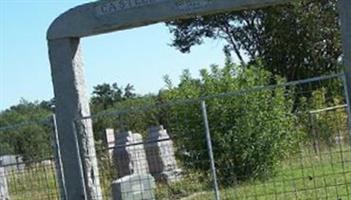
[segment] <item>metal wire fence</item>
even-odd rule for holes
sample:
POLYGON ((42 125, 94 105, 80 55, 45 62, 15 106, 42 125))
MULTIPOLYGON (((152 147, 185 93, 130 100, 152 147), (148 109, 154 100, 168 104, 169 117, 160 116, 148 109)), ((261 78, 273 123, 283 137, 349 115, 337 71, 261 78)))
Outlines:
POLYGON ((13 200, 36 199, 49 200, 60 199, 59 184, 57 165, 54 153, 55 140, 53 119, 51 117, 40 121, 33 121, 0 128, 0 133, 2 144, 7 144, 0 149, 0 200, 13 200))
MULTIPOLYGON (((94 116, 88 116, 77 121, 92 120, 102 195, 94 199, 186 199, 190 200, 227 199, 351 199, 351 143, 348 108, 345 96, 343 74, 329 76, 269 86, 258 87, 183 100, 170 99, 166 102, 147 105, 139 104, 127 104, 125 109, 100 113, 94 116)), ((11 145, 1 149, 0 178, 0 199, 64 199, 62 172, 59 153, 54 149, 58 142, 54 117, 42 122, 34 122, 0 128, 0 136, 8 140, 11 145), (10 143, 11 135, 26 134, 26 143, 10 143), (31 137, 38 134, 42 140, 32 140, 31 137), (18 147, 25 147, 33 150, 27 151, 18 147), (41 141, 39 145, 30 141, 41 141)))
MULTIPOLYGON (((283 88, 277 87, 273 90, 267 91, 263 90, 252 94, 248 94, 245 98, 227 97, 221 101, 230 101, 239 102, 244 108, 243 112, 236 113, 243 115, 250 115, 251 106, 250 102, 255 95, 268 96, 278 95, 281 91, 287 99, 291 93, 295 97, 291 103, 280 104, 279 99, 266 98, 253 114, 252 119, 246 116, 242 122, 246 126, 232 129, 232 123, 218 124, 212 123, 211 134, 215 136, 218 131, 219 137, 230 136, 224 141, 214 139, 214 154, 217 166, 217 173, 222 179, 220 185, 222 199, 351 199, 351 177, 350 130, 348 124, 348 114, 345 102, 343 82, 342 78, 338 78, 324 79, 292 85, 283 88), (239 142, 230 148, 232 150, 230 154, 224 154, 222 146, 227 140, 238 139, 239 142), (251 134, 243 143, 241 136, 231 136, 229 130, 239 131, 243 134, 251 134), (274 168, 265 168, 268 160, 275 163, 267 163, 274 168), (247 150, 252 151, 251 155, 244 154, 247 150), (280 112, 285 109, 292 112, 280 112), (223 162, 219 160, 222 156, 224 160, 223 162), (235 152, 240 153, 237 157, 235 152)), ((218 118, 217 114, 209 118, 210 123, 218 118)), ((218 110, 222 110, 219 106, 218 110)))
MULTIPOLYGON (((201 112, 191 114, 188 109, 191 107, 199 111, 201 111, 198 104, 194 102, 185 104, 167 105, 132 110, 106 116, 94 118, 93 122, 99 123, 99 120, 110 121, 114 125, 109 128, 113 128, 112 138, 114 145, 110 148, 105 147, 106 142, 97 145, 97 157, 99 162, 100 180, 104 199, 110 199, 112 194, 115 199, 119 199, 121 195, 128 199, 150 199, 179 199, 199 192, 211 190, 211 180, 208 173, 199 173, 200 168, 205 167, 210 165, 210 159, 202 159, 208 156, 208 152, 206 148, 206 139, 204 136, 205 130, 203 124, 201 112), (159 118, 158 113, 176 108, 179 112, 170 112, 171 116, 159 118), (190 123, 190 117, 195 117, 196 123, 190 123), (178 124, 182 124, 182 126, 175 126, 171 125, 174 121, 178 124), (146 176, 135 176, 135 174, 141 174, 146 176), (202 184, 195 184, 200 180, 202 184)), ((106 135, 106 129, 96 126, 94 129, 95 134, 106 135)))
POLYGON ((316 199, 351 199, 351 164, 350 133, 344 87, 344 76, 340 74, 326 77, 321 77, 300 81, 254 88, 228 93, 177 101, 166 102, 162 104, 143 106, 133 105, 125 110, 105 112, 92 117, 87 117, 80 120, 92 120, 97 147, 97 153, 103 199, 167 199, 316 199))

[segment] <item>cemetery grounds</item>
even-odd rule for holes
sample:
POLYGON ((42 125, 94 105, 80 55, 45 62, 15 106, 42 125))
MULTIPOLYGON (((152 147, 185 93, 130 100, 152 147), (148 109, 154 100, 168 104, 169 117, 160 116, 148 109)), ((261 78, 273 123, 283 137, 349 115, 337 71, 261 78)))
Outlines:
MULTIPOLYGON (((170 183, 158 182, 155 191, 156 199, 180 199, 197 200, 215 199, 215 192, 213 172, 217 175, 218 192, 221 199, 327 199, 340 200, 351 199, 351 142, 344 88, 344 74, 334 75, 278 85, 251 88, 230 93, 216 94, 198 98, 168 102, 163 105, 137 105, 116 111, 111 110, 80 120, 92 120, 94 125, 94 133, 104 134, 105 128, 112 128, 95 125, 99 122, 104 121, 106 126, 112 126, 116 129, 122 128, 137 132, 145 136, 147 128, 151 125, 164 125, 170 135, 175 147, 175 153, 179 167, 183 171, 181 181, 170 183), (294 121, 293 125, 287 129, 297 134, 301 134, 295 150, 280 154, 282 158, 273 162, 274 167, 263 176, 243 171, 246 166, 242 162, 240 168, 230 156, 242 158, 233 152, 223 152, 223 147, 230 138, 222 140, 219 134, 234 134, 230 132, 220 131, 230 129, 235 130, 229 120, 219 121, 224 108, 235 103, 242 106, 242 110, 235 109, 227 115, 240 111, 240 116, 265 106, 266 112, 261 113, 263 118, 258 117, 259 113, 246 119, 241 123, 253 124, 251 128, 266 134, 266 126, 273 127, 283 121, 275 121, 287 113, 274 113, 274 108, 282 105, 272 104, 270 95, 280 93, 284 96, 289 96, 291 91, 296 91, 301 94, 312 92, 322 84, 333 84, 337 84, 332 93, 328 91, 322 94, 316 107, 307 106, 289 115, 294 121), (207 157, 210 150, 207 145, 208 139, 205 134, 206 130, 201 103, 205 101, 207 108, 209 131, 212 137, 213 152, 215 169, 211 170, 211 159, 207 157), (253 98, 264 97, 259 106, 249 103, 253 98), (161 119, 157 118, 158 113, 166 112, 161 119), (254 119, 266 119, 266 125, 254 119), (266 117, 275 114, 277 118, 266 117)), ((60 165, 57 158, 60 156, 53 153, 51 157, 30 161, 24 161, 25 167, 21 169, 16 169, 19 163, 4 165, 5 168, 12 168, 6 171, 6 176, 11 200, 34 199, 59 199, 62 186, 60 182, 60 165)), ((99 167, 101 188, 103 192, 103 199, 111 199, 111 182, 118 177, 113 162, 109 157, 108 148, 102 141, 98 141, 96 145, 99 167)), ((254 158, 260 160, 260 155, 256 148, 270 148, 266 146, 261 147, 259 143, 253 143, 253 150, 243 142, 244 148, 249 150, 240 154, 247 154, 249 160, 254 158), (254 153, 258 153, 257 157, 250 155, 254 153)), ((43 122, 48 128, 55 148, 55 129, 51 118, 43 122)), ((1 128, 0 131, 14 131, 31 126, 31 122, 10 127, 1 128)), ((230 147, 234 151, 240 147, 230 147)), ((250 132, 250 128, 242 132, 250 132)), ((265 162, 263 166, 271 166, 265 162)), ((262 136, 261 140, 268 139, 262 136)), ((241 145, 233 142, 232 144, 241 145)))

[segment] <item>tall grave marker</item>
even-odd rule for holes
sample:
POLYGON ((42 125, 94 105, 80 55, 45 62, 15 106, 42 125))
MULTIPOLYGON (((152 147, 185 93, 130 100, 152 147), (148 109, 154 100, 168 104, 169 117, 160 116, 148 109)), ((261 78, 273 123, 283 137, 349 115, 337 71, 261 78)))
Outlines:
POLYGON ((117 136, 115 140, 115 145, 113 153, 113 157, 116 165, 117 166, 118 178, 122 178, 122 177, 134 174, 148 174, 149 170, 147 161, 144 147, 142 137, 139 133, 133 133, 130 131, 123 131, 118 133, 117 132, 117 136))
POLYGON ((148 136, 145 146, 150 173, 159 181, 171 182, 178 181, 181 176, 181 170, 177 166, 173 144, 173 142, 168 134, 166 129, 163 128, 163 126, 156 126, 148 129, 148 136))
POLYGON ((110 128, 109 128, 105 129, 105 131, 106 143, 108 148, 109 158, 112 159, 113 155, 114 148, 115 144, 115 133, 114 129, 110 128))

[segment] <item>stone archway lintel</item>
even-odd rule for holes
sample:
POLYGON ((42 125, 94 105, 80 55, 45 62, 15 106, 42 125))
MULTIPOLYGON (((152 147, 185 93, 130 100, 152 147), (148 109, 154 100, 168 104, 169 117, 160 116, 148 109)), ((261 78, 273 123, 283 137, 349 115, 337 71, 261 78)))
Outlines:
POLYGON ((47 34, 47 39, 51 40, 70 37, 77 38, 111 32, 120 30, 133 28, 170 20, 190 18, 199 15, 205 15, 218 13, 222 12, 256 8, 260 7, 297 1, 298 0, 190 0, 132 0, 127 2, 133 2, 128 4, 123 0, 105 1, 100 1, 84 4, 71 9, 56 18, 49 28, 47 34))

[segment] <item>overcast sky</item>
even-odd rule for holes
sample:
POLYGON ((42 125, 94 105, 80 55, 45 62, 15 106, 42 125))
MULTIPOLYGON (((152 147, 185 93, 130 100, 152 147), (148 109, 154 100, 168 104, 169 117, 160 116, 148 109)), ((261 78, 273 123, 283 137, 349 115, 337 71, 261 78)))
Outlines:
MULTIPOLYGON (((207 41, 204 45, 194 48, 190 54, 182 54, 169 45, 172 37, 165 25, 161 23, 155 25, 85 38, 82 41, 83 52, 88 91, 91 93, 93 86, 106 82, 107 83, 116 82, 123 87, 129 83, 134 84, 137 94, 155 93, 164 86, 162 78, 167 73, 175 83, 183 69, 188 69, 197 77, 199 69, 208 67, 212 64, 222 65, 224 61, 221 41, 207 41)), ((45 34, 51 22, 61 13, 75 6, 88 2, 81 0, 0 0, 0 111, 18 103, 21 98, 31 101, 52 99, 53 95, 45 34)))

